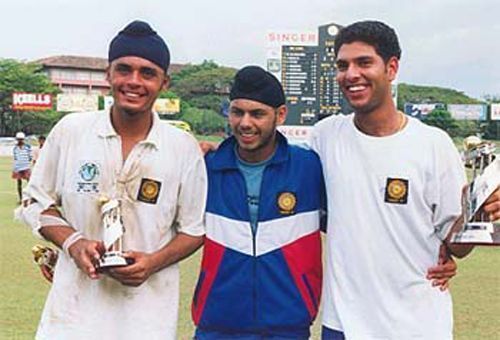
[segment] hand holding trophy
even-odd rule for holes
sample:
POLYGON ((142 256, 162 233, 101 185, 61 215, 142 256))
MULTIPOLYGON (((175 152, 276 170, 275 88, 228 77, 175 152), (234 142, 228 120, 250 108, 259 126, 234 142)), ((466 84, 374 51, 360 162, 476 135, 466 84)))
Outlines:
POLYGON ((99 261, 98 266, 100 270, 113 267, 123 266, 130 264, 123 255, 122 244, 122 237, 125 231, 122 220, 121 207, 121 202, 117 199, 110 199, 106 197, 102 197, 98 200, 101 205, 101 210, 103 234, 103 240, 106 251, 99 261))
POLYGON ((500 159, 494 155, 495 148, 495 144, 481 141, 478 137, 471 136, 464 139, 464 159, 466 167, 472 168, 472 180, 466 188, 462 199, 464 216, 464 226, 462 230, 452 236, 452 242, 456 243, 480 245, 500 245, 500 224, 490 221, 480 209, 489 197, 500 185, 500 159))

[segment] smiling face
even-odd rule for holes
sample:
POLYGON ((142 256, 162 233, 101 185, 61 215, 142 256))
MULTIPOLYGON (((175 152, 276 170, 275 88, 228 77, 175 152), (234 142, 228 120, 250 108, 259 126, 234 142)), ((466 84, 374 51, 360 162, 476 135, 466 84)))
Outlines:
POLYGON ((110 84, 114 99, 114 108, 130 116, 134 116, 141 113, 150 113, 153 105, 160 91, 167 88, 169 80, 163 69, 148 60, 139 57, 131 56, 126 56, 117 59, 112 62, 107 73, 107 78, 110 84))
POLYGON ((248 162, 259 162, 265 160, 271 156, 274 151, 275 145, 276 129, 277 125, 282 124, 285 120, 287 111, 286 106, 283 105, 278 108, 274 108, 265 104, 256 101, 245 99, 236 99, 230 102, 229 116, 228 119, 234 136, 238 143, 238 153, 241 158, 248 162))
POLYGON ((337 74, 337 80, 344 95, 354 109, 358 113, 368 113, 392 104, 391 89, 391 83, 395 78, 399 64, 397 57, 391 57, 386 63, 376 52, 375 48, 368 44, 362 42, 344 43, 340 48, 336 58, 337 74))

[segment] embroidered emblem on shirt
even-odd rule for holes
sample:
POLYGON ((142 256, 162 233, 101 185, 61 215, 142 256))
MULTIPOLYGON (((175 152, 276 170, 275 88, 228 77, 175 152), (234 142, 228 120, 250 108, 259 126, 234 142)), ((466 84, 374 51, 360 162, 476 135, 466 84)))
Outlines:
POLYGON ((157 181, 151 179, 143 178, 139 189, 137 200, 147 203, 152 204, 156 204, 158 199, 161 186, 161 182, 157 181))
POLYGON ((84 181, 89 182, 91 181, 99 175, 99 169, 97 165, 97 164, 89 162, 83 164, 80 168, 79 172, 80 176, 84 181))
POLYGON ((408 180, 404 179, 396 178, 387 178, 386 188, 385 193, 385 202, 389 203, 402 204, 406 204, 408 197, 409 184, 408 180))
POLYGON ((278 195, 278 197, 277 202, 279 210, 281 214, 293 214, 296 206, 297 200, 295 194, 291 192, 283 192, 278 195))
POLYGON ((99 165, 95 162, 89 161, 85 161, 79 168, 78 173, 80 180, 76 184, 77 186, 76 191, 80 193, 99 193, 99 183, 98 178, 100 174, 100 169, 99 165))

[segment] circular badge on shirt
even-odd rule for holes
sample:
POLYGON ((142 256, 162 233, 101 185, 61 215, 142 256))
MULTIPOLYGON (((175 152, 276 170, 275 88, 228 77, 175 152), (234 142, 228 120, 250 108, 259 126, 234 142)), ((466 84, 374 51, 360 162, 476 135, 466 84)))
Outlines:
POLYGON ((297 200, 295 194, 291 192, 283 192, 279 194, 277 202, 278 204, 279 209, 282 214, 291 214, 293 213, 296 206, 297 200))
POLYGON ((147 180, 143 182, 141 189, 141 193, 144 198, 150 200, 154 199, 157 197, 159 190, 159 186, 157 182, 149 180, 147 180))
POLYGON ((406 185, 403 181, 399 180, 393 180, 389 182, 388 187, 388 192, 390 197, 394 199, 398 200, 402 198, 406 195, 406 185))

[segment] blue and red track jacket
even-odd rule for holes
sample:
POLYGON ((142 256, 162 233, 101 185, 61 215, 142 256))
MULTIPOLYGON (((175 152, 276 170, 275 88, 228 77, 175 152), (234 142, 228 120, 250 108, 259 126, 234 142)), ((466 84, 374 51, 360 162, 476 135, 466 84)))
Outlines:
POLYGON ((310 326, 317 314, 321 291, 322 277, 320 225, 320 213, 325 203, 323 174, 318 156, 311 150, 289 145, 282 135, 278 134, 278 145, 275 153, 264 171, 261 187, 257 230, 253 233, 250 223, 245 180, 238 167, 234 149, 237 141, 232 137, 223 142, 217 151, 206 156, 206 161, 209 180, 206 216, 206 234, 201 271, 194 295, 192 307, 192 317, 199 330, 227 333, 249 333, 273 335, 285 334, 308 335, 310 326))

